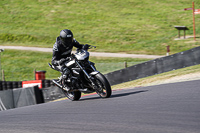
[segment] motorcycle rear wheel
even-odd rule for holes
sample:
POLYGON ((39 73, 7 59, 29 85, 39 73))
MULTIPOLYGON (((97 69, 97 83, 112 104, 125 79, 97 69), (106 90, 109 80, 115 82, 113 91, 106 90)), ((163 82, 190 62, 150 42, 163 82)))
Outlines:
POLYGON ((68 99, 72 101, 78 101, 81 97, 81 92, 79 91, 70 92, 63 90, 63 92, 68 99))
POLYGON ((110 97, 112 92, 111 87, 108 81, 103 74, 99 73, 98 74, 94 76, 96 84, 98 87, 98 89, 96 91, 99 96, 103 98, 109 98, 110 97))

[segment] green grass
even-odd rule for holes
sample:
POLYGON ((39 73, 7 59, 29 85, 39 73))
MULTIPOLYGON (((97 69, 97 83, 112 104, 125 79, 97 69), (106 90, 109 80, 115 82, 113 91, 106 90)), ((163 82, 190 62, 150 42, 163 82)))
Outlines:
MULTIPOLYGON (((5 50, 5 51, 1 53, 1 67, 4 71, 5 75, 5 80, 8 81, 17 81, 30 80, 34 80, 34 70, 38 71, 41 70, 45 70, 46 72, 45 77, 46 75, 46 79, 52 79, 56 78, 60 76, 60 72, 58 72, 52 69, 48 66, 48 62, 51 62, 52 54, 53 53, 47 53, 28 51, 7 50, 5 50)), ((128 66, 149 60, 150 59, 140 59, 120 58, 103 58, 97 57, 99 58, 94 57, 90 57, 90 60, 96 63, 96 66, 99 71, 105 74, 106 73, 124 68, 124 62, 126 61, 128 65, 128 66)))
MULTIPOLYGON (((200 15, 195 15, 196 23, 197 42, 193 41, 193 38, 178 41, 174 40, 178 36, 178 32, 174 27, 175 25, 186 26, 190 29, 186 31, 186 35, 193 35, 192 11, 183 11, 184 8, 192 7, 192 1, 188 0, 168 0, 166 1, 152 0, 90 0, 17 0, 11 1, 5 0, 0 0, 0 45, 28 46, 41 47, 47 47, 52 48, 56 38, 59 34, 60 30, 67 28, 72 30, 76 39, 83 44, 88 43, 97 46, 97 49, 93 50, 98 52, 117 52, 143 54, 147 54, 166 55, 166 46, 170 44, 171 54, 187 50, 200 45, 200 15)), ((48 79, 57 78, 60 73, 53 70, 48 67, 47 63, 51 61, 51 53, 30 52, 11 50, 5 50, 1 55, 1 66, 5 73, 5 77, 7 81, 20 80, 34 80, 33 70, 43 70, 47 71, 46 76, 48 79)), ((124 68, 124 62, 127 61, 130 66, 147 60, 120 58, 93 58, 90 60, 95 62, 98 69, 103 73, 108 73, 108 72, 124 68)), ((150 77, 144 79, 133 81, 131 84, 141 85, 149 82, 164 78, 170 78, 164 74, 160 74, 149 80, 150 77)), ((174 73, 173 76, 184 74, 186 73, 184 72, 193 73, 192 71, 185 68, 181 73, 174 73)), ((196 9, 200 9, 200 0, 194 0, 196 9)), ((199 71, 199 65, 194 68, 192 69, 199 71)), ((169 71, 166 75, 171 75, 169 71)), ((184 35, 182 31, 180 35, 184 35)))
MULTIPOLYGON (((60 30, 67 28, 71 29, 74 33, 76 39, 81 43, 89 43, 97 46, 96 51, 113 52, 119 52, 143 54, 159 54, 164 55, 166 52, 166 46, 171 45, 171 54, 187 50, 200 45, 199 38, 194 43, 193 38, 179 41, 174 40, 178 35, 178 31, 173 27, 176 25, 186 26, 190 29, 185 33, 188 35, 193 35, 192 11, 183 11, 184 8, 192 7, 192 1, 188 0, 169 0, 165 1, 153 0, 99 0, 34 0, 16 0, 12 1, 4 0, 0 0, 0 45, 15 45, 45 47, 52 47, 56 38, 59 34, 60 30)), ((196 15, 196 32, 199 37, 200 33, 200 15, 196 15)), ((196 9, 200 9, 200 0, 194 0, 196 9)))

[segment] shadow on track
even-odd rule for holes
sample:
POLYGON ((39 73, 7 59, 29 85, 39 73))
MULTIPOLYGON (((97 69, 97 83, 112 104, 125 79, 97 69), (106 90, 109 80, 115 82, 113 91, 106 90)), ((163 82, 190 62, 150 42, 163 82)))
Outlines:
POLYGON ((149 90, 143 90, 141 91, 137 91, 133 92, 123 93, 119 94, 111 95, 111 98, 120 97, 126 96, 134 94, 136 94, 148 91, 149 90))
MULTIPOLYGON (((129 92, 117 94, 112 94, 110 98, 113 98, 126 96, 140 93, 149 91, 147 90, 143 90, 141 91, 129 92)), ((98 96, 99 97, 93 97, 81 99, 78 101, 92 100, 98 99, 102 99, 102 98, 98 96)))

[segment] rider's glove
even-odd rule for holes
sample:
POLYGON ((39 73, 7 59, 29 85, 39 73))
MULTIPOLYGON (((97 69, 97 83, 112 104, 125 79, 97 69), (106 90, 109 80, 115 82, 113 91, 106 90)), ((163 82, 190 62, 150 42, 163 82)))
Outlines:
POLYGON ((83 45, 82 49, 87 50, 89 50, 87 49, 91 46, 87 44, 86 44, 84 45, 83 45))

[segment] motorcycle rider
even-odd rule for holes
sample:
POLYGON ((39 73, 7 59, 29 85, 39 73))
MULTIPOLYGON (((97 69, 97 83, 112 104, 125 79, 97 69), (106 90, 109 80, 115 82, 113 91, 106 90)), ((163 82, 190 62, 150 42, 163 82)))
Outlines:
MULTIPOLYGON (((62 74, 62 79, 63 79, 67 80, 70 73, 70 69, 65 66, 64 65, 65 62, 70 60, 71 51, 72 51, 74 45, 77 48, 82 49, 84 45, 80 44, 74 37, 72 31, 68 29, 65 29, 60 31, 60 36, 58 36, 55 43, 53 47, 53 53, 52 60, 51 62, 53 66, 57 68, 57 70, 61 72, 62 74)), ((69 89, 69 87, 65 86, 69 89)))

